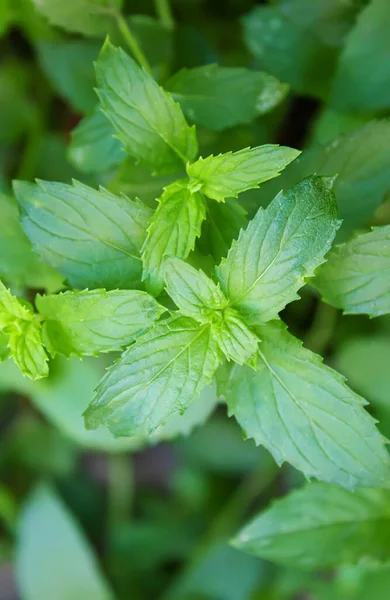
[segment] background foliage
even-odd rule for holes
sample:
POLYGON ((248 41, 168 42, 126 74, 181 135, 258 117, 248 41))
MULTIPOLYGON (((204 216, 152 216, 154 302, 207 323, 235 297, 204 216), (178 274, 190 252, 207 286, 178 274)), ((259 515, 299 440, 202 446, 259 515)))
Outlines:
MULTIPOLYGON (((74 178, 96 188, 101 184, 111 192, 140 198, 149 208, 136 206, 126 214, 119 199, 115 207, 119 219, 149 219, 164 186, 170 185, 179 152, 192 159, 196 153, 192 127, 184 128, 179 111, 176 116, 183 137, 171 133, 176 150, 151 157, 125 127, 117 140, 111 124, 97 108, 96 86, 103 105, 120 116, 120 100, 104 93, 105 73, 93 68, 107 34, 115 46, 121 46, 173 95, 190 124, 195 123, 201 157, 274 143, 304 151, 276 178, 223 203, 207 200, 207 215, 198 249, 205 257, 203 268, 209 270, 208 252, 218 263, 242 227, 282 189, 287 190, 309 175, 337 176, 334 187, 341 224, 336 241, 351 243, 338 249, 322 269, 315 283, 324 298, 350 315, 320 301, 316 289, 306 286, 281 315, 291 331, 347 378, 350 386, 370 402, 369 409, 383 435, 390 436, 390 383, 389 258, 360 262, 357 273, 354 260, 379 244, 389 244, 386 230, 369 227, 390 225, 390 125, 387 118, 390 110, 390 13, 387 0, 272 0, 260 4, 247 0, 219 2, 200 0, 128 0, 0 0, 0 277, 15 294, 33 302, 36 293, 58 292, 70 270, 61 274, 40 260, 24 232, 35 215, 25 210, 23 231, 10 181, 37 179, 68 183, 74 178), (380 288, 382 301, 373 306, 357 292, 374 271, 379 275, 372 285, 380 288), (354 277, 351 290, 341 287, 345 277, 354 277), (141 159, 139 163, 122 151, 124 147, 141 159), (159 160, 155 176, 149 173, 159 160)), ((105 356, 84 358, 56 356, 50 363, 50 376, 31 383, 9 359, 0 365, 0 600, 114 600, 202 600, 387 599, 390 592, 390 493, 385 487, 351 490, 320 482, 307 484, 301 473, 284 464, 280 470, 269 453, 249 439, 244 442, 215 387, 205 389, 194 412, 187 411, 186 427, 176 420, 156 432, 148 444, 138 438, 114 438, 107 429, 86 430, 82 416, 110 360, 105 356), (256 514, 255 521, 241 529, 256 514)), ((121 287, 121 272, 102 268, 96 276, 100 287, 121 287)), ((246 378, 233 382, 225 397, 230 410, 254 372, 247 366, 246 378)), ((149 287, 154 290, 161 288, 161 274, 149 256, 149 287)), ((81 353, 94 354, 94 341, 78 332, 81 353)), ((265 340, 274 354, 283 346, 283 329, 274 331, 278 344, 265 340)), ((46 339, 58 340, 56 320, 46 322, 46 339)), ((15 195, 34 197, 35 188, 19 183, 15 195)), ((207 190, 218 201, 225 196, 223 176, 217 188, 207 190)), ((41 296, 35 303, 49 316, 55 308, 41 296)), ((102 191, 99 206, 109 214, 114 208, 102 191)), ((83 288, 86 274, 81 269, 71 285, 83 288)), ((134 240, 122 240, 119 226, 110 233, 128 247, 134 240)), ((39 220, 51 218, 42 201, 39 220)), ((40 200, 53 190, 43 182, 40 200)), ((310 362, 302 349, 296 350, 305 366, 310 362)), ((176 183, 171 196, 186 193, 176 183)), ((313 475, 312 466, 301 463, 301 470, 313 475)), ((4 340, 0 336, 0 353, 6 355, 4 340)), ((97 257, 100 248, 91 245, 91 255, 97 257)), ((134 269, 134 288, 141 276, 134 269)))

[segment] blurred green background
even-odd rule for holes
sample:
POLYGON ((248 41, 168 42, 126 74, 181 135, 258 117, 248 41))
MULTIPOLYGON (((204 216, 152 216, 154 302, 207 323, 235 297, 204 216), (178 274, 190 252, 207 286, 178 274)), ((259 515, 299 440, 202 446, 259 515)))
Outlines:
MULTIPOLYGON (((0 366, 0 600, 334 600, 387 600, 390 596, 390 566, 365 563, 329 572, 310 572, 284 568, 237 551, 227 541, 251 515, 304 481, 301 475, 287 466, 278 467, 267 452, 244 440, 214 388, 205 392, 204 423, 176 438, 174 429, 164 431, 148 446, 134 439, 114 440, 107 430, 86 431, 81 416, 108 362, 107 358, 84 359, 53 360, 49 379, 33 383, 22 377, 9 359, 0 366)), ((121 11, 151 65, 156 79, 162 84, 179 69, 213 63, 264 70, 288 85, 284 98, 268 112, 262 107, 250 122, 215 130, 211 124, 197 126, 202 155, 274 142, 304 149, 303 155, 276 180, 244 195, 241 206, 251 217, 258 206, 267 204, 281 187, 287 188, 308 174, 338 174, 336 192, 344 226, 339 236, 346 238, 353 230, 390 222, 390 122, 390 4, 385 0, 276 0, 262 3, 249 0, 174 0, 170 1, 128 0, 121 11), (370 8, 369 18, 359 25, 362 12, 370 8)), ((154 177, 120 153, 101 123, 81 120, 93 113, 96 103, 93 62, 108 31, 117 44, 127 46, 115 22, 89 32, 88 6, 95 0, 76 1, 86 23, 63 27, 42 15, 42 8, 58 11, 59 0, 0 0, 0 276, 14 292, 31 300, 37 290, 57 291, 63 285, 60 275, 38 261, 18 222, 18 211, 11 193, 10 180, 39 178, 67 182, 73 177, 95 186, 99 184, 140 198, 152 206, 168 178, 154 177)), ((301 300, 290 305, 283 315, 292 332, 348 377, 350 385, 367 398, 384 434, 390 435, 390 318, 342 317, 338 311, 322 304, 312 290, 304 287, 301 300)), ((237 213, 237 230, 241 227, 244 210, 237 213)), ((62 6, 72 7, 76 0, 62 0, 62 6)))

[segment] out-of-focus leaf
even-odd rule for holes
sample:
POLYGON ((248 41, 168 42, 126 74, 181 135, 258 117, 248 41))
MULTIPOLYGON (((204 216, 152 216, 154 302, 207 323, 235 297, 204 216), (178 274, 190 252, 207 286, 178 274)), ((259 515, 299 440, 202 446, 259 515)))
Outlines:
POLYGON ((9 144, 18 141, 27 128, 31 126, 36 116, 36 107, 29 96, 29 86, 30 80, 27 67, 23 62, 9 61, 5 60, 0 69, 0 143, 9 144))
POLYGON ((346 41, 345 47, 341 55, 334 83, 332 100, 334 105, 343 111, 367 112, 390 109, 390 76, 385 57, 389 56, 390 50, 390 39, 388 33, 390 26, 390 14, 388 0, 371 0, 358 17, 357 22, 346 41))
POLYGON ((111 9, 119 8, 123 0, 112 0, 111 3, 107 0, 68 0, 65 2, 62 0, 33 0, 35 7, 51 24, 59 27, 71 32, 81 33, 87 36, 96 37, 102 37, 111 31, 115 24, 114 23, 111 9))
POLYGON ((71 143, 68 149, 68 158, 73 165, 81 171, 87 173, 99 173, 110 169, 122 163, 126 158, 122 143, 118 139, 114 137, 115 131, 111 123, 100 109, 98 105, 92 114, 84 118, 72 132, 72 136, 71 143))
POLYGON ((197 244, 202 253, 206 255, 210 253, 216 262, 219 262, 222 258, 226 256, 233 240, 238 238, 240 229, 244 229, 247 225, 246 210, 240 205, 239 201, 233 198, 228 198, 222 203, 218 203, 206 198, 206 218, 202 226, 202 234, 197 244))
POLYGON ((173 59, 173 36, 172 31, 164 27, 162 23, 154 18, 147 15, 134 15, 129 18, 129 26, 142 49, 152 69, 154 75, 157 81, 163 80, 173 59))
POLYGON ((220 130, 232 127, 238 124, 250 122, 254 118, 271 110, 285 97, 288 87, 267 73, 240 68, 222 67, 214 64, 198 67, 191 70, 183 69, 172 77, 165 86, 172 94, 174 99, 180 103, 184 113, 190 121, 213 130, 220 130))
POLYGON ((16 559, 17 578, 18 586, 24 600, 65 600, 76 599, 113 600, 114 596, 98 566, 96 559, 78 524, 62 502, 50 488, 42 485, 36 488, 27 500, 21 516, 16 559))
POLYGON ((273 6, 257 6, 243 19, 245 40, 249 48, 265 70, 291 85, 294 90, 300 93, 323 97, 328 94, 332 77, 345 35, 353 21, 356 10, 352 3, 346 3, 339 0, 282 0, 273 6))
POLYGON ((38 54, 43 71, 45 72, 54 88, 64 99, 68 101, 75 110, 82 112, 88 112, 94 108, 97 98, 94 90, 95 78, 93 63, 99 53, 100 45, 92 41, 80 40, 58 40, 38 42, 38 54))

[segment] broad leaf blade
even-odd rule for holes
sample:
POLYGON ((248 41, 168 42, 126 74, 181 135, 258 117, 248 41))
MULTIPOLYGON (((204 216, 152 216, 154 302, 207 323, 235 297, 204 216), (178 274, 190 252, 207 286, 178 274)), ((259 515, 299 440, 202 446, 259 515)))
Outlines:
POLYGON ((217 275, 223 291, 237 310, 258 322, 265 322, 274 318, 290 302, 297 298, 296 292, 304 283, 305 278, 311 276, 316 268, 322 263, 339 225, 334 194, 332 190, 333 180, 329 178, 311 177, 298 184, 286 193, 280 192, 266 210, 260 209, 245 231, 241 231, 238 241, 234 241, 228 255, 217 268, 217 275))
POLYGON ((273 76, 263 72, 240 68, 223 67, 214 64, 197 67, 193 69, 183 69, 173 76, 165 86, 172 94, 174 99, 179 102, 186 117, 195 123, 216 131, 232 127, 238 124, 250 122, 254 118, 271 110, 285 97, 288 87, 280 82, 273 76))
POLYGON ((132 156, 155 173, 160 174, 180 171, 186 162, 194 159, 197 153, 197 145, 195 129, 188 126, 180 108, 164 90, 120 48, 116 48, 107 41, 104 45, 96 65, 96 71, 98 86, 98 93, 103 110, 115 128, 118 137, 132 156))
POLYGON ((142 262, 140 256, 140 249, 146 236, 146 229, 151 211, 138 200, 131 200, 124 196, 115 196, 102 188, 98 191, 76 181, 71 185, 50 182, 38 181, 36 185, 24 182, 14 182, 14 190, 22 212, 22 227, 32 243, 35 251, 40 255, 43 261, 55 268, 66 277, 71 286, 77 288, 95 287, 116 288, 135 288, 141 285, 142 262))
POLYGON ((386 559, 390 557, 388 542, 390 527, 390 491, 381 489, 362 489, 352 492, 338 486, 315 482, 307 485, 274 502, 271 507, 261 513, 249 524, 244 527, 233 541, 233 545, 240 549, 272 561, 299 568, 328 568, 357 562, 365 558, 386 559))
POLYGON ((236 368, 229 381, 225 393, 230 413, 234 414, 247 436, 269 449, 277 462, 287 461, 306 475, 352 488, 358 485, 369 487, 390 487, 390 462, 384 439, 375 427, 375 421, 363 408, 365 401, 348 388, 339 374, 322 364, 320 357, 303 348, 300 341, 289 334, 282 322, 278 321, 257 328, 256 332, 261 340, 256 372, 248 367, 236 368))
POLYGON ((9 334, 8 346, 12 355, 13 359, 23 374, 33 380, 39 379, 43 377, 47 377, 49 370, 47 362, 48 358, 43 347, 42 338, 42 328, 40 322, 35 319, 33 320, 19 322, 18 327, 13 327, 9 334))
POLYGON ((73 598, 101 600, 113 600, 114 597, 98 567, 97 562, 80 528, 66 507, 50 488, 40 485, 32 493, 22 511, 16 561, 17 579, 22 597, 26 600, 46 600, 50 598, 58 600, 69 600, 73 598))
POLYGON ((100 173, 110 169, 124 162, 126 156, 121 143, 118 139, 114 137, 115 131, 111 123, 103 113, 98 106, 92 114, 84 118, 72 132, 71 142, 68 149, 68 160, 73 163, 76 168, 86 173, 100 173))
POLYGON ((382 59, 390 54, 390 39, 388 33, 390 25, 390 14, 388 0, 372 0, 360 14, 354 27, 348 37, 340 59, 333 87, 333 104, 342 111, 367 112, 384 110, 390 108, 390 78, 387 61, 382 59))
POLYGON ((85 414, 87 428, 95 428, 101 425, 107 426, 116 436, 149 436, 160 426, 164 425, 171 415, 184 412, 194 398, 199 395, 203 388, 210 384, 221 358, 218 348, 212 337, 209 325, 200 325, 191 318, 176 316, 160 323, 154 329, 137 340, 122 356, 101 382, 96 391, 96 395, 85 414))
POLYGON ((363 234, 335 248, 319 271, 313 283, 327 302, 343 310, 347 314, 367 314, 374 317, 390 313, 390 225, 376 228, 369 233, 363 234))
POLYGON ((198 270, 181 260, 176 258, 170 258, 165 260, 164 265, 164 273, 167 291, 182 314, 191 317, 200 322, 206 322, 211 320, 216 310, 221 310, 227 306, 227 301, 218 284, 216 284, 202 271, 198 270))
POLYGON ((164 287, 163 262, 165 256, 174 256, 185 259, 194 248, 196 238, 200 236, 202 223, 206 215, 205 204, 201 193, 193 192, 189 189, 187 180, 179 180, 166 187, 162 195, 158 200, 159 206, 150 220, 147 238, 143 247, 142 255, 144 268, 143 279, 146 283, 148 290, 154 295, 158 295, 164 287))
POLYGON ((190 178, 196 180, 205 195, 218 201, 224 201, 225 198, 238 196, 238 194, 250 189, 257 188, 261 183, 278 176, 283 169, 301 153, 297 150, 286 147, 274 145, 266 145, 255 148, 247 148, 234 153, 230 152, 215 156, 211 155, 204 159, 200 158, 195 163, 187 165, 187 172, 190 178))
POLYGON ((43 330, 45 345, 53 356, 58 352, 68 356, 73 353, 79 355, 96 355, 102 352, 108 352, 118 350, 134 341, 135 337, 148 330, 161 315, 166 310, 145 292, 130 290, 118 290, 106 292, 105 290, 87 290, 79 292, 67 292, 55 295, 37 296, 36 301, 37 309, 45 319, 43 330))

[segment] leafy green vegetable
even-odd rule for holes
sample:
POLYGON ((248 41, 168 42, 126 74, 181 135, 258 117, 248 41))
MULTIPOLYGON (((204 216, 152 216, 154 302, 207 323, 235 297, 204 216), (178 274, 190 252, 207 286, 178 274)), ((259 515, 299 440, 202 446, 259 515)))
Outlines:
POLYGON ((0 276, 10 284, 17 286, 27 286, 35 288, 44 288, 50 291, 56 291, 61 288, 62 282, 62 277, 50 267, 40 262, 37 255, 32 251, 30 242, 23 231, 18 220, 19 214, 17 204, 13 198, 0 193, 0 209, 2 218, 0 228, 0 276))
POLYGON ((188 126, 180 108, 164 90, 121 49, 114 47, 108 40, 103 47, 96 65, 96 73, 98 85, 98 93, 103 110, 112 123, 120 140, 131 155, 155 173, 167 173, 180 171, 187 161, 193 160, 197 153, 197 145, 195 129, 188 126))
POLYGON ((350 488, 358 486, 390 487, 389 456, 384 444, 385 440, 376 429, 374 420, 363 408, 365 401, 348 389, 340 375, 322 364, 320 357, 303 348, 300 341, 289 334, 281 322, 273 322, 255 329, 260 339, 256 371, 248 367, 235 367, 225 390, 225 394, 230 414, 234 414, 246 435, 267 448, 278 463, 286 461, 302 471, 307 477, 314 477, 350 488))
POLYGON ((206 322, 210 322, 213 318, 215 311, 222 311, 227 305, 227 301, 219 286, 210 279, 203 272, 196 269, 178 258, 167 258, 164 263, 164 272, 167 291, 178 307, 181 313, 194 319, 201 323, 206 322))
POLYGON ((251 121, 256 117, 271 110, 285 97, 288 87, 267 73, 240 68, 222 67, 214 64, 202 66, 192 69, 184 69, 175 74, 166 84, 166 88, 171 92, 174 99, 179 102, 186 117, 191 121, 213 130, 220 130, 251 121))
POLYGON ((44 600, 55 597, 59 600, 68 600, 72 598, 93 598, 97 600, 113 600, 114 597, 103 575, 99 570, 96 559, 74 518, 56 494, 48 487, 41 485, 35 489, 29 497, 21 515, 20 530, 17 552, 17 565, 18 579, 23 597, 27 600, 44 600), (61 552, 52 551, 61 539, 61 552))
POLYGON ((322 263, 339 225, 334 194, 332 190, 333 180, 329 178, 314 177, 304 180, 286 193, 280 192, 266 210, 260 209, 245 231, 241 231, 238 241, 234 241, 228 255, 217 268, 217 276, 223 291, 234 307, 253 321, 264 322, 275 318, 285 305, 298 297, 296 293, 304 283, 305 278, 313 275, 314 269, 322 263))
POLYGON ((267 145, 254 148, 247 148, 234 153, 230 152, 216 156, 211 155, 204 159, 200 158, 195 163, 187 165, 187 173, 194 181, 194 185, 199 187, 205 195, 218 201, 223 201, 228 197, 237 197, 239 193, 258 187, 261 183, 278 176, 283 169, 300 154, 299 151, 286 147, 274 145, 267 145))
POLYGON ((146 228, 151 211, 138 200, 131 200, 124 196, 115 196, 102 188, 98 191, 76 181, 71 185, 52 182, 38 181, 36 185, 25 182, 14 182, 14 190, 22 212, 22 227, 32 243, 35 251, 41 256, 42 260, 63 274, 71 285, 77 288, 94 287, 104 287, 108 289, 140 287, 142 267, 139 251, 146 236, 146 228))
POLYGON ((233 360, 239 364, 243 364, 249 360, 256 353, 259 340, 255 334, 247 327, 240 317, 239 313, 233 309, 227 307, 221 315, 217 315, 212 326, 212 333, 217 341, 220 348, 228 360, 233 360))
POLYGON ((125 351, 120 359, 102 380, 97 389, 95 397, 85 413, 86 426, 92 429, 104 423, 116 436, 129 436, 134 435, 147 436, 151 434, 160 426, 165 424, 171 415, 184 412, 194 398, 199 395, 203 388, 210 384, 221 359, 220 352, 211 334, 210 324, 200 326, 190 318, 174 316, 157 325, 152 331, 139 338, 134 345, 125 351))
POLYGON ((43 327, 43 335, 46 346, 53 356, 58 352, 68 356, 73 353, 80 356, 84 354, 95 355, 101 352, 106 352, 118 350, 134 341, 136 337, 152 326, 165 310, 150 296, 144 292, 136 291, 119 290, 106 292, 105 290, 90 290, 92 291, 73 292, 69 291, 62 294, 54 295, 37 296, 36 305, 39 312, 45 319, 43 327))
POLYGON ((114 137, 115 131, 110 122, 102 112, 99 105, 91 115, 84 118, 72 132, 72 139, 68 149, 68 158, 79 170, 88 173, 100 172, 107 170, 120 164, 125 160, 126 156, 121 143, 118 139, 114 137))
POLYGON ((386 0, 372 0, 358 17, 357 22, 347 39, 345 47, 341 55, 333 87, 333 104, 343 111, 369 112, 375 110, 381 110, 390 108, 390 94, 389 90, 390 78, 386 62, 381 59, 390 52, 390 41, 388 35, 388 31, 390 24, 389 6, 386 0))
POLYGON ((202 223, 206 214, 204 200, 201 193, 192 191, 187 180, 183 179, 175 182, 166 187, 162 195, 158 200, 158 207, 150 220, 147 238, 143 247, 142 254, 144 270, 143 277, 148 289, 153 295, 157 295, 164 287, 163 267, 164 256, 175 256, 181 258, 187 258, 189 254, 194 248, 196 238, 200 235, 202 223))
POLYGON ((343 40, 353 20, 356 10, 353 2, 342 2, 335 0, 281 0, 270 6, 257 6, 243 18, 245 41, 252 52, 266 70, 289 84, 300 93, 323 97, 328 94, 343 40))
POLYGON ((99 53, 99 44, 93 41, 79 40, 63 41, 57 40, 55 41, 46 41, 38 43, 38 52, 42 67, 56 91, 78 111, 87 112, 93 109, 96 103, 96 95, 93 88, 95 83, 93 64, 99 53))
POLYGON ((368 314, 373 318, 390 312, 390 226, 377 227, 371 232, 360 235, 346 243, 335 248, 329 256, 326 264, 322 266, 314 280, 314 284, 326 301, 343 310, 347 314, 368 314))
POLYGON ((387 540, 390 523, 390 491, 381 489, 363 489, 352 492, 337 486, 318 482, 309 484, 277 501, 242 529, 233 542, 236 547, 275 562, 302 568, 337 567, 342 564, 357 562, 364 557, 388 559, 389 553, 387 540))
POLYGON ((97 37, 103 36, 112 28, 113 22, 113 8, 121 6, 122 0, 68 0, 64 2, 61 0, 32 0, 35 6, 51 24, 72 32, 81 33, 88 36, 97 37))

